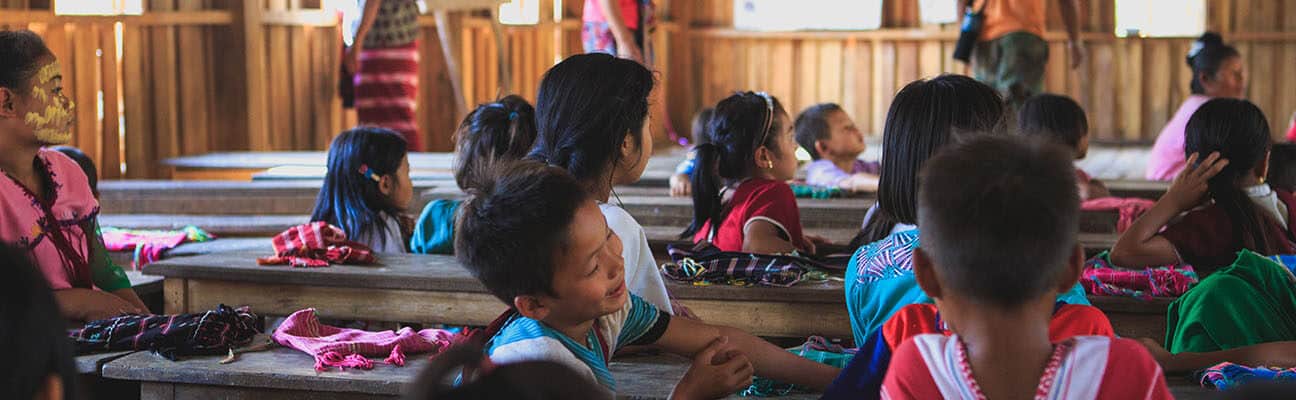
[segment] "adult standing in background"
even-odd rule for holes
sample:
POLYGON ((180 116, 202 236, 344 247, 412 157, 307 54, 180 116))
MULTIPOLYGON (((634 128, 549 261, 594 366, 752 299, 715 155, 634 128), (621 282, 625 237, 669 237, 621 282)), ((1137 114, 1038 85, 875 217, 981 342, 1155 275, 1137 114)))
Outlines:
POLYGON ((1185 144, 1185 130, 1188 120, 1202 104, 1214 97, 1244 98, 1247 87, 1245 68, 1241 55, 1235 48, 1225 43, 1219 33, 1207 32, 1194 42, 1185 60, 1192 71, 1190 85, 1191 95, 1183 101, 1179 108, 1160 133, 1149 155, 1148 166, 1145 177, 1149 180, 1168 181, 1173 180, 1186 165, 1185 144))
POLYGON ((406 140, 410 151, 423 151, 423 146, 415 116, 418 88, 419 53, 416 40, 418 33, 417 18, 420 12, 416 0, 361 0, 362 10, 352 45, 346 50, 344 64, 348 70, 354 73, 355 99, 358 121, 362 125, 380 126, 399 132, 406 140))
MULTIPOLYGON (((656 8, 653 0, 585 0, 582 11, 582 29, 581 36, 584 53, 603 53, 636 61, 652 70, 655 57, 651 39, 652 34, 655 30, 655 18, 656 8)), ((671 141, 686 146, 689 140, 681 137, 673 128, 667 115, 666 97, 658 95, 659 101, 652 101, 650 114, 655 121, 665 128, 671 141)), ((657 88, 659 92, 665 89, 657 88)))
MULTIPOLYGON (((1044 38, 1046 17, 1044 0, 959 0, 960 10, 972 9, 984 13, 984 23, 972 54, 972 65, 975 78, 995 88, 1014 109, 1031 96, 1043 92, 1044 73, 1049 53, 1048 45, 1044 38)), ((1076 68, 1082 63, 1085 54, 1083 45, 1079 37, 1079 0, 1058 0, 1067 34, 1072 68, 1076 68)))

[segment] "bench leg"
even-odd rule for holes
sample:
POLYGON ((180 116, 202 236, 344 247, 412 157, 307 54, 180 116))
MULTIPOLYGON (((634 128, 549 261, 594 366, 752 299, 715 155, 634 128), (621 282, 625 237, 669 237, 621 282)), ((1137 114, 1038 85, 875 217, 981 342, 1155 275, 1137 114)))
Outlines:
POLYGON ((186 279, 172 278, 168 278, 164 280, 164 313, 169 315, 189 313, 189 300, 188 283, 186 279))

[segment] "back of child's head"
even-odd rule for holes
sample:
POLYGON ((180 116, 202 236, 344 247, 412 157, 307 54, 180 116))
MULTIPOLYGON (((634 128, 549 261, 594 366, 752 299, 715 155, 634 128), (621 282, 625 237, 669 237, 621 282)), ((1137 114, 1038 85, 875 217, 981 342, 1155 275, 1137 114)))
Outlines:
POLYGON ((611 398, 610 393, 587 378, 579 375, 570 368, 552 361, 534 361, 503 364, 482 372, 483 365, 488 363, 481 346, 476 344, 465 344, 452 347, 434 357, 429 365, 421 372, 403 398, 407 400, 499 399, 543 400, 611 398), (453 377, 462 373, 469 376, 458 386, 447 384, 453 377))
POLYGON ((931 257, 943 285, 977 303, 1010 308, 1049 293, 1056 285, 1074 251, 1078 229, 1079 200, 1073 166, 1065 148, 1044 140, 986 136, 949 147, 930 159, 922 169, 918 203, 921 247, 931 257))
POLYGON ((1227 60, 1241 56, 1236 48, 1225 43, 1221 35, 1215 32, 1205 32, 1194 42, 1186 58, 1186 62, 1192 70, 1192 76, 1190 80, 1190 89, 1192 94, 1206 94, 1206 88, 1200 78, 1204 75, 1209 78, 1213 78, 1227 60))
POLYGON ((1017 119, 1018 129, 1021 134, 1029 136, 1041 136, 1062 145, 1067 146, 1075 150, 1080 150, 1081 142, 1088 133, 1088 123, 1086 115, 1082 107, 1072 99, 1066 96, 1051 94, 1040 94, 1030 98, 1022 104, 1017 119))
POLYGON ((691 122, 691 134, 695 145, 705 143, 709 140, 705 131, 708 129, 710 121, 714 114, 714 108, 708 107, 697 112, 694 116, 691 122))
POLYGON ((64 398, 69 399, 77 398, 75 386, 77 375, 73 362, 74 355, 60 313, 49 286, 39 273, 39 269, 28 260, 26 251, 0 244, 0 263, 7 275, 0 290, 0 344, 7 350, 9 362, 0 363, 0 392, 13 399, 32 399, 39 393, 49 394, 47 385, 52 377, 60 382, 64 398))
POLYGON ((27 95, 32 87, 32 80, 42 66, 42 60, 53 56, 52 52, 47 47, 40 36, 29 30, 0 30, 0 88, 4 88, 14 92, 19 95, 27 95))
POLYGON ((1273 187, 1291 192, 1296 192, 1296 143, 1276 143, 1271 149, 1270 161, 1271 165, 1268 174, 1267 182, 1273 187))
POLYGON ((514 297, 524 295, 552 295, 553 280, 557 267, 554 261, 557 253, 567 242, 571 225, 577 210, 591 196, 580 183, 563 169, 530 160, 522 160, 495 167, 479 181, 470 185, 470 198, 462 204, 455 229, 455 256, 493 294, 512 307, 514 297))
POLYGON ((994 89, 969 77, 958 75, 943 75, 930 79, 911 82, 896 94, 889 109, 884 126, 877 209, 862 231, 852 242, 852 248, 876 241, 888 236, 897 223, 917 224, 917 209, 918 173, 928 159, 947 144, 956 143, 968 137, 988 133, 998 133, 1004 116, 1005 106, 1001 97, 994 89))
POLYGON ((708 141, 695 147, 696 157, 696 169, 692 176, 692 195, 694 207, 694 219, 680 237, 691 237, 709 220, 719 220, 722 212, 720 193, 726 181, 742 180, 752 174, 756 152, 762 145, 776 150, 778 133, 785 131, 786 112, 777 98, 763 92, 759 93, 749 91, 736 93, 720 101, 716 106, 707 131, 708 141))
POLYGON ((1241 179, 1256 173, 1258 168, 1265 162, 1272 143, 1269 127, 1266 117, 1258 107, 1246 100, 1227 98, 1215 98, 1206 102, 1193 113, 1185 128, 1185 156, 1197 154, 1198 160, 1204 160, 1211 152, 1218 152, 1221 158, 1229 160, 1229 164, 1208 182, 1208 191, 1215 204, 1226 212, 1232 221, 1235 245, 1267 254, 1276 254, 1283 248, 1279 245, 1282 238, 1270 238, 1266 233, 1266 223, 1272 219, 1255 204, 1238 184, 1241 179))
POLYGON ((461 189, 466 189, 471 182, 475 180, 471 175, 487 169, 493 164, 524 158, 536 140, 535 110, 525 99, 516 95, 509 95, 497 101, 480 105, 463 120, 457 132, 457 152, 455 168, 455 181, 461 189))
POLYGON ((833 103, 820 103, 807 108, 798 115, 794 122, 796 142, 809 153, 813 160, 818 160, 822 158, 815 146, 816 142, 829 139, 831 134, 828 118, 836 112, 844 112, 840 105, 833 103))
POLYGON ((77 163, 88 178, 89 185, 93 194, 98 198, 99 192, 97 186, 98 180, 97 169, 93 161, 79 149, 71 146, 56 146, 50 148, 67 156, 77 163))
POLYGON ((384 128, 369 126, 361 126, 343 132, 332 141, 327 158, 327 171, 311 217, 311 221, 323 221, 339 227, 351 238, 376 237, 383 243, 387 240, 402 240, 402 238, 386 238, 384 215, 394 217, 404 212, 393 201, 383 194, 378 181, 378 177, 396 174, 407 154, 406 140, 397 132, 384 128))
POLYGON ((652 72, 639 63, 605 54, 592 53, 572 56, 559 63, 546 72, 539 87, 536 105, 537 139, 531 154, 532 158, 566 169, 578 180, 588 183, 596 179, 605 179, 622 160, 622 146, 628 140, 634 140, 633 146, 637 148, 648 132, 644 129, 649 107, 649 96, 655 83, 652 72))

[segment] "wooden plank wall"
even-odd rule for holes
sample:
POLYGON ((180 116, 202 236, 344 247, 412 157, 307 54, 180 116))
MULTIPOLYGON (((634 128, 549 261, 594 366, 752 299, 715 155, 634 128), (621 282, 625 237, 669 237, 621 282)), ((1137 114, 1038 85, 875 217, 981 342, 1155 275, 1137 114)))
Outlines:
MULTIPOLYGON (((910 81, 943 73, 971 73, 963 64, 950 59, 957 33, 954 26, 921 25, 917 11, 917 0, 883 1, 884 29, 864 32, 802 32, 776 33, 733 30, 732 0, 700 0, 678 4, 672 17, 688 30, 672 33, 677 42, 688 39, 689 45, 672 47, 674 57, 698 61, 677 63, 676 81, 671 83, 672 117, 678 126, 694 112, 738 90, 765 90, 779 97, 793 112, 818 102, 840 102, 866 131, 881 132, 892 95, 910 81)), ((1150 143, 1187 94, 1190 71, 1183 60, 1193 38, 1118 38, 1114 36, 1114 2, 1093 0, 1084 3, 1083 36, 1089 55, 1079 70, 1070 70, 1066 40, 1056 2, 1044 0, 1049 5, 1050 53, 1045 85, 1048 91, 1067 94, 1077 99, 1087 109, 1096 142, 1139 144, 1150 143)), ((1210 0, 1208 28, 1222 32, 1227 42, 1234 44, 1246 59, 1251 85, 1247 96, 1268 114, 1276 138, 1287 129, 1290 115, 1296 110, 1296 0, 1210 0)))

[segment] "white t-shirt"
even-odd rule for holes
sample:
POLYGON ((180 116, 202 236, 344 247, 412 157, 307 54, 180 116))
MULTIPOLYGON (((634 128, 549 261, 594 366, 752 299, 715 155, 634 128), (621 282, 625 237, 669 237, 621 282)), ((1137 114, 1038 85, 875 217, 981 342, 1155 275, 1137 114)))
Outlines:
POLYGON ((625 261, 625 276, 627 288, 631 292, 664 312, 674 315, 666 289, 642 226, 626 211, 618 206, 607 204, 600 204, 600 208, 610 229, 621 239, 623 246, 622 256, 625 261))
POLYGON ((1246 193, 1256 205, 1269 212, 1272 217, 1283 226, 1288 226, 1288 210, 1286 206, 1277 196, 1270 185, 1262 183, 1243 189, 1246 193))
POLYGON ((390 215, 383 214, 384 218, 378 222, 382 225, 377 227, 378 229, 386 232, 385 241, 379 235, 377 230, 373 231, 368 235, 362 235, 351 240, 368 245, 373 251, 381 253, 407 253, 406 248, 398 220, 390 215))

